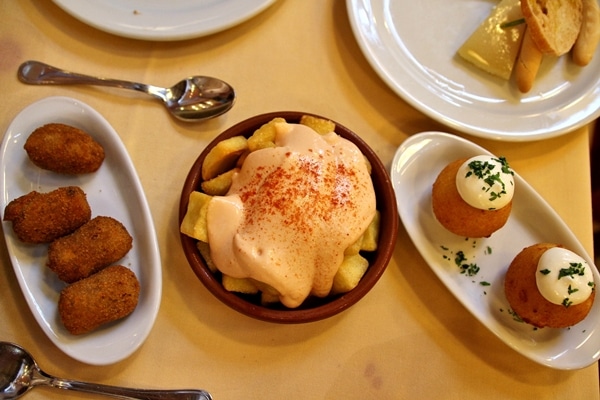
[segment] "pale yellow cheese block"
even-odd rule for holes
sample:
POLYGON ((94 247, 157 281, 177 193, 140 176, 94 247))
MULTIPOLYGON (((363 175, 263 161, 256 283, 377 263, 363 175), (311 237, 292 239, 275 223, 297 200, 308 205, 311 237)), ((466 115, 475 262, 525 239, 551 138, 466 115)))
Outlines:
POLYGON ((458 50, 458 54, 463 58, 481 69, 494 75, 507 80, 510 78, 515 61, 519 53, 521 43, 526 25, 522 23, 511 27, 502 28, 501 25, 510 22, 519 20, 523 18, 519 0, 502 0, 494 9, 488 17, 475 31, 458 50))

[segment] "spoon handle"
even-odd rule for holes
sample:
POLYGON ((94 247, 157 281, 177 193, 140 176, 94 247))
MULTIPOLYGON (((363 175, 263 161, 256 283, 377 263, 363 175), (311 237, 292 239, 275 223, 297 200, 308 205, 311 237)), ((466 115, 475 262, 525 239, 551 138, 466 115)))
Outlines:
POLYGON ((152 390, 132 388, 128 388, 90 383, 53 378, 50 385, 57 388, 95 394, 99 394, 122 399, 157 400, 212 400, 211 396, 208 392, 201 390, 152 390))
POLYGON ((112 79, 100 78, 62 70, 52 66, 36 61, 29 60, 21 64, 18 70, 18 77, 22 82, 30 84, 84 84, 105 86, 136 90, 146 93, 149 91, 149 86, 141 83, 112 79))
POLYGON ((130 388, 90 383, 67 379, 59 378, 50 375, 36 367, 32 384, 37 385, 50 386, 55 388, 108 396, 120 399, 141 400, 212 400, 211 394, 203 390, 150 390, 146 389, 130 388))

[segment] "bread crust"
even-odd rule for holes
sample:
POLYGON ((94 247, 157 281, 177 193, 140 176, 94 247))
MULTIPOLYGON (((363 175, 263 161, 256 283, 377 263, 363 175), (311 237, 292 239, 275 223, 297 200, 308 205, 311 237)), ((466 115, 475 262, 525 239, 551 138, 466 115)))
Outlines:
POLYGON ((510 264, 505 277, 505 294, 511 308, 523 321, 540 328, 544 327, 561 328, 572 326, 584 319, 591 309, 595 296, 595 290, 585 302, 567 307, 552 303, 545 299, 538 290, 535 276, 539 259, 544 252, 552 247, 562 247, 552 243, 539 243, 523 249, 510 264))
POLYGON ((507 223, 512 207, 512 201, 503 208, 495 210, 484 210, 473 207, 464 201, 460 195, 456 186, 456 175, 459 168, 469 158, 464 158, 455 161, 446 166, 440 173, 433 184, 432 191, 432 203, 433 211, 438 221, 448 230, 460 236, 473 238, 488 237, 507 223))
POLYGON ((570 51, 574 44, 579 34, 582 23, 582 0, 521 0, 521 6, 522 12, 533 40, 542 53, 551 54, 556 56, 560 56, 570 51))

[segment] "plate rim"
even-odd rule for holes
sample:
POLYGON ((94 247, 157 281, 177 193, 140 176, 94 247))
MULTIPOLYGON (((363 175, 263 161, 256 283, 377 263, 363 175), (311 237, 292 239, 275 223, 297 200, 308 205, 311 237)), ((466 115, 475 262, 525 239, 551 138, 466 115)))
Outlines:
MULTIPOLYGON (((71 16, 88 25, 105 32, 130 39, 161 41, 175 41, 192 39, 206 36, 226 30, 249 20, 264 11, 277 0, 253 0, 251 7, 246 7, 248 0, 235 0, 244 7, 244 11, 234 16, 228 15, 224 18, 222 14, 206 15, 202 9, 202 5, 198 5, 198 13, 189 14, 190 20, 185 24, 181 25, 171 24, 168 34, 164 30, 154 29, 149 25, 139 24, 119 24, 113 20, 105 20, 99 14, 85 10, 90 0, 52 0, 57 6, 71 16), (198 14, 201 18, 194 19, 198 14)), ((113 10, 115 17, 123 14, 109 4, 100 4, 96 1, 92 1, 95 6, 113 10)), ((217 9, 225 9, 227 5, 217 4, 217 9)), ((136 8, 143 9, 143 2, 136 8)), ((169 18, 167 13, 163 18, 169 18)), ((134 10, 130 13, 134 15, 134 10)))

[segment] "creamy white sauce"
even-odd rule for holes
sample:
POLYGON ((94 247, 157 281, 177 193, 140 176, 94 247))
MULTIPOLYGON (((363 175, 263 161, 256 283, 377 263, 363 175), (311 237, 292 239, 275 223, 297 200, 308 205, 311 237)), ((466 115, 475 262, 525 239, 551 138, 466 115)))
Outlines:
POLYGON ((547 250, 543 253, 539 260, 536 273, 536 281, 538 289, 544 298, 552 303, 566 306, 579 304, 588 299, 594 288, 594 280, 592 271, 590 266, 583 258, 569 250, 559 247, 555 247, 547 250))
POLYGON ((320 135, 304 125, 277 123, 276 147, 258 150, 249 154, 238 173, 234 175, 232 187, 226 196, 215 196, 209 204, 207 217, 209 242, 214 263, 221 272, 236 278, 251 278, 268 284, 280 292, 280 301, 289 308, 298 307, 310 294, 323 297, 329 294, 336 273, 343 260, 344 250, 356 241, 368 227, 376 212, 375 192, 364 156, 354 144, 334 133, 320 135))
POLYGON ((461 165, 456 174, 456 185, 461 198, 471 206, 479 209, 488 210, 499 209, 509 204, 513 197, 514 193, 514 176, 512 171, 502 159, 496 157, 483 155, 471 158, 461 165))

